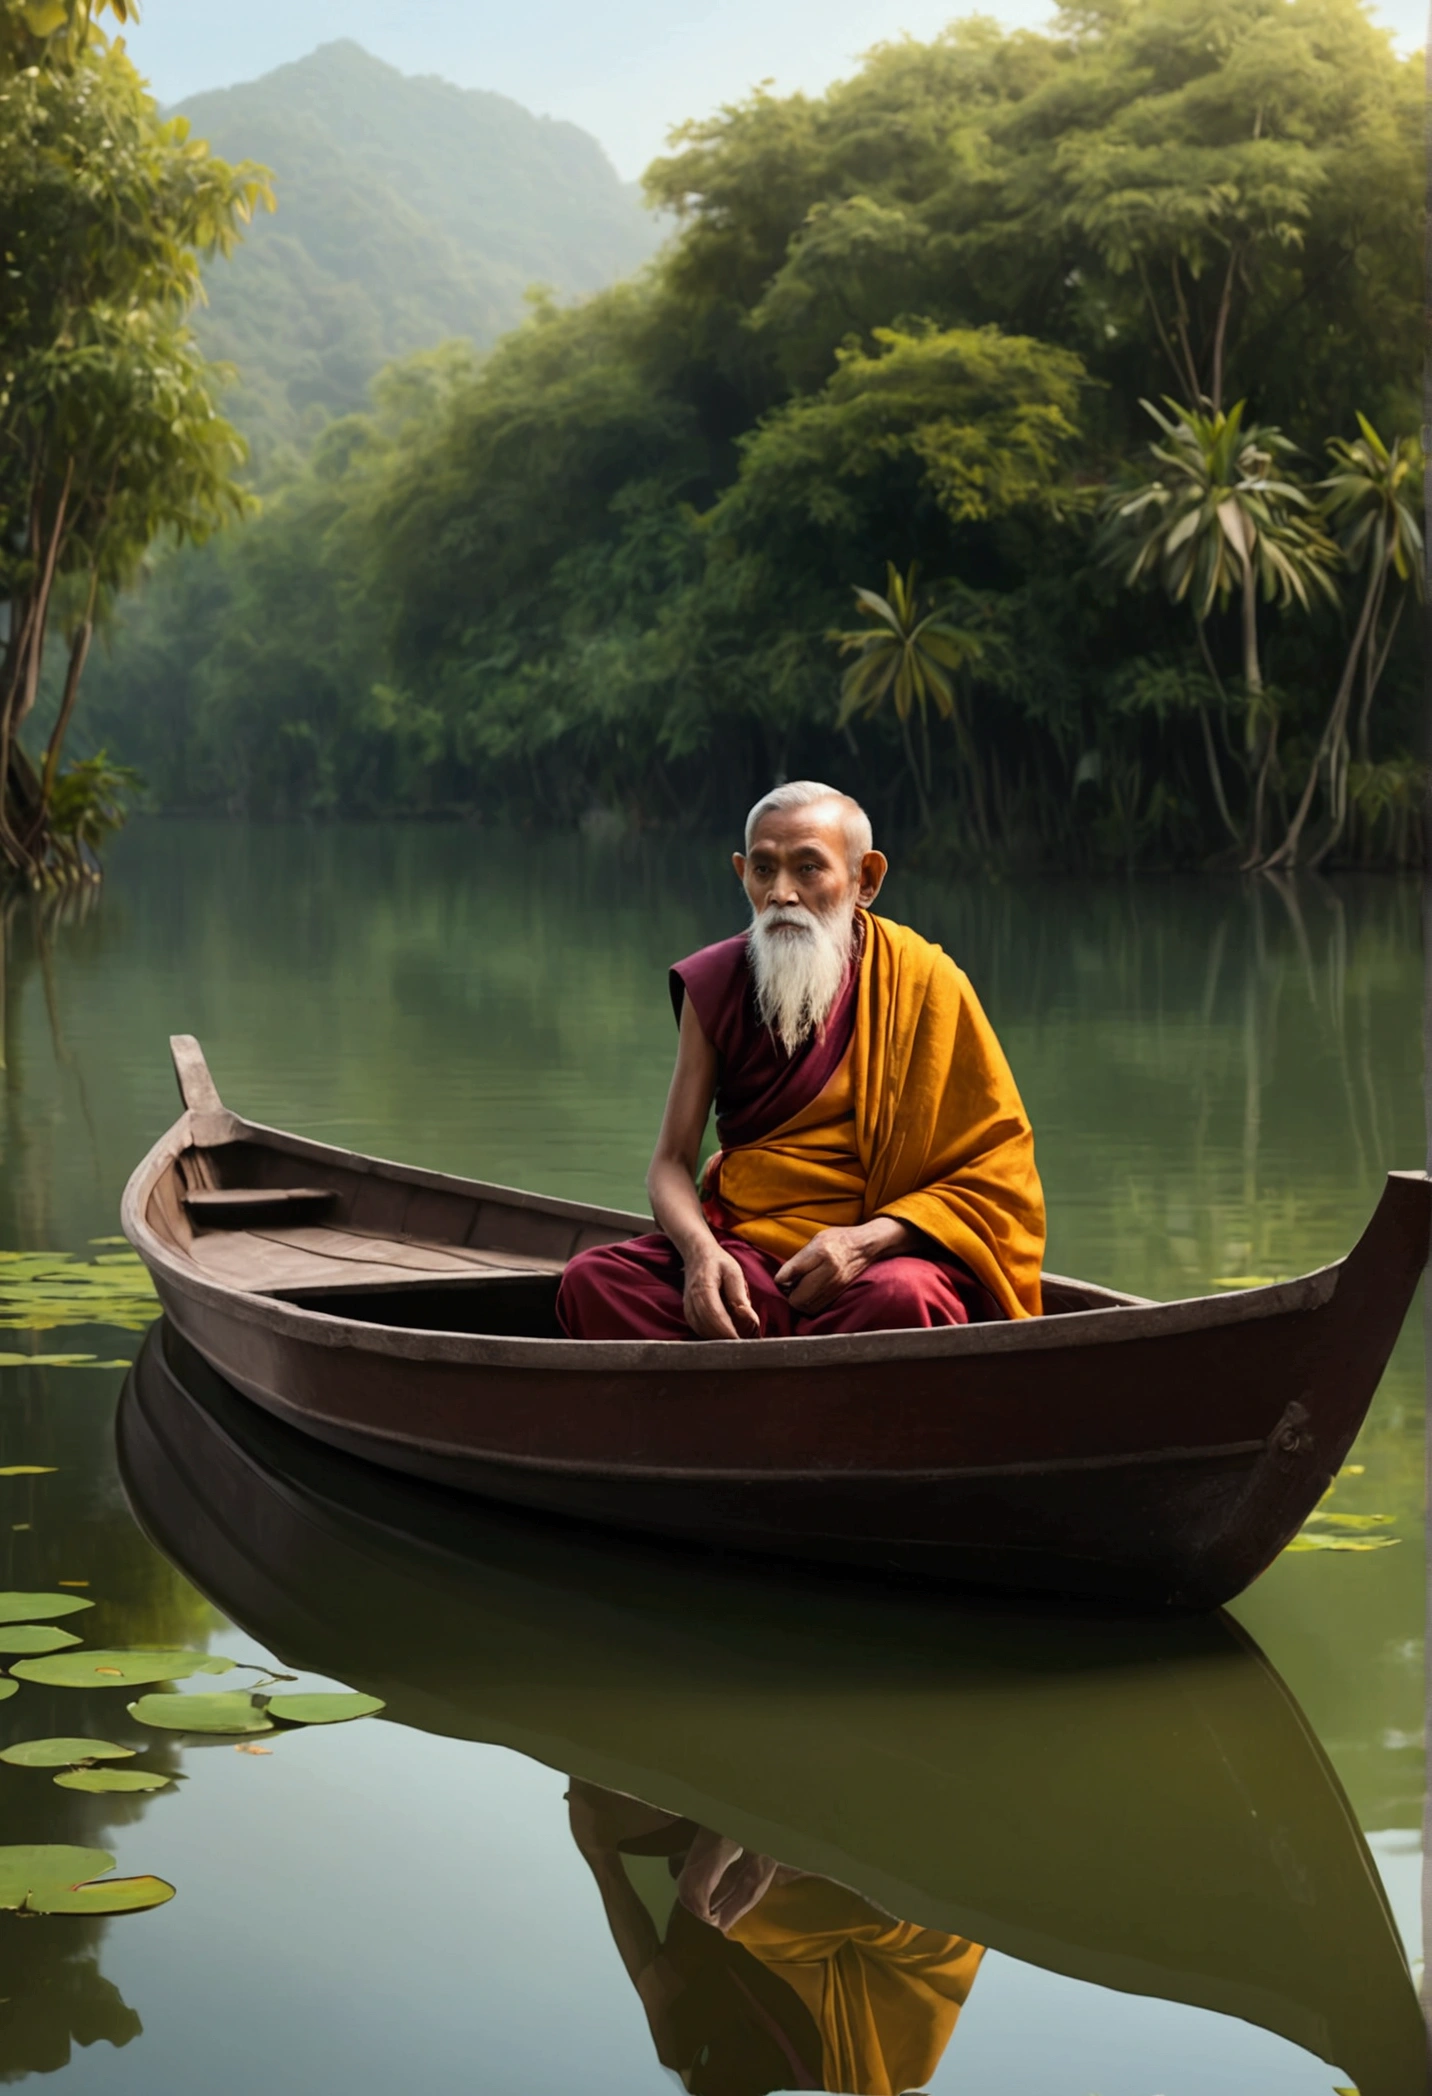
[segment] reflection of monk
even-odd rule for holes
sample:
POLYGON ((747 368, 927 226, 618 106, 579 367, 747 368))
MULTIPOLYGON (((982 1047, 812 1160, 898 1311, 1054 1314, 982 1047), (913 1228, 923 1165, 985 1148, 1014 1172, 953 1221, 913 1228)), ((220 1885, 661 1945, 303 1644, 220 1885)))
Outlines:
POLYGON ((762 2096, 773 2089, 826 2089, 861 2096, 891 2096, 929 2081, 945 2049, 984 1953, 977 1944, 895 1920, 852 1890, 750 1853, 725 1838, 625 1797, 573 1781, 569 1797, 573 1833, 597 1880, 614 1938, 646 2012, 658 2056, 698 2096, 762 2096))

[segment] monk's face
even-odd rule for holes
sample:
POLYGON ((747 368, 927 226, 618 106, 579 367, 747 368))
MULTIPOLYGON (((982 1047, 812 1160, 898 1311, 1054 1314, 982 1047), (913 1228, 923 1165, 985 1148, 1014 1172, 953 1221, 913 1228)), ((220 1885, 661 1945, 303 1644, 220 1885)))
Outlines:
POLYGON ((888 865, 883 855, 873 849, 852 866, 843 816, 835 804, 765 812, 751 841, 749 854, 733 854, 733 868, 742 883, 756 917, 771 908, 802 907, 823 918, 849 914, 857 905, 869 907, 878 893, 888 865))

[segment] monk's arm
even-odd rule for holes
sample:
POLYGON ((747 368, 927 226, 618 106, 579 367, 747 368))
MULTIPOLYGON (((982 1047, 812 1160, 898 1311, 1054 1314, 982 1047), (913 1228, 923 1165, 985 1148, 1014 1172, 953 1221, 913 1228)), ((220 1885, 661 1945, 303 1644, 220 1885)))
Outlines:
POLYGON ((716 1056, 688 998, 683 1002, 677 1058, 657 1145, 646 1180, 655 1222, 676 1248, 685 1268, 684 1313, 688 1324, 698 1337, 723 1340, 757 1335, 759 1328, 739 1262, 720 1247, 706 1220, 696 1189, 695 1174, 700 1147, 715 1090, 716 1056))

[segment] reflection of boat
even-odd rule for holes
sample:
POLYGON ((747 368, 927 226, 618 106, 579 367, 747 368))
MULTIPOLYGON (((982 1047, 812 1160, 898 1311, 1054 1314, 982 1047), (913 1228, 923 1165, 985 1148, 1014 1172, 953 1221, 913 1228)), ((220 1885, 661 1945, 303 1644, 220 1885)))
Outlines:
POLYGON ((1213 1607, 1242 1589, 1286 1544, 1328 1486, 1364 1417, 1427 1255, 1431 1182, 1422 1174, 1392 1174, 1364 1237, 1343 1262, 1281 1285, 1159 1306, 1049 1275, 1044 1318, 946 1329, 693 1345, 574 1341, 559 1336, 553 1309, 562 1265, 578 1248, 639 1233, 647 1219, 396 1166, 255 1126, 223 1109, 196 1042, 173 1043, 187 1110, 137 1169, 124 1195, 123 1228, 150 1268, 166 1312, 195 1347, 248 1397, 319 1439, 387 1466, 517 1504, 738 1548, 1146 1604, 1213 1607))
POLYGON ((388 1700, 388 1718, 438 1734, 502 1743, 585 1781, 641 1798, 793 1867, 853 1888, 890 1914, 1101 1985, 1193 2003, 1262 2024, 1337 2065, 1365 2096, 1402 2096, 1419 2087, 1424 2038, 1416 1998, 1376 1872, 1337 1781, 1283 1683, 1227 1619, 1094 1624, 959 1610, 930 1596, 764 1574, 486 1509, 334 1455, 242 1402, 167 1325, 152 1332, 124 1394, 117 1427, 122 1475, 141 1526, 210 1598, 287 1663, 340 1678, 388 1700))

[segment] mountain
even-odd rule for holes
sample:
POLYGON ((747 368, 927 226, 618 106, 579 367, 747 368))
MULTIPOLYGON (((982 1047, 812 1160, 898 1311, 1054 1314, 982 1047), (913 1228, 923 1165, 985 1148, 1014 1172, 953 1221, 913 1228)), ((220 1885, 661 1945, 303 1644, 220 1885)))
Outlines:
POLYGON ((539 117, 504 96, 401 73, 344 39, 252 82, 196 96, 176 111, 224 158, 259 160, 272 170, 279 209, 258 217, 236 255, 206 270, 207 306, 196 311, 195 326, 206 352, 237 364, 241 378, 226 398, 228 411, 253 441, 259 467, 277 443, 302 442, 329 417, 362 406, 368 381, 383 362, 457 334, 488 342, 522 316, 524 291, 537 282, 569 295, 593 290, 636 268, 660 242, 661 226, 617 175, 595 138, 570 123, 539 117))

